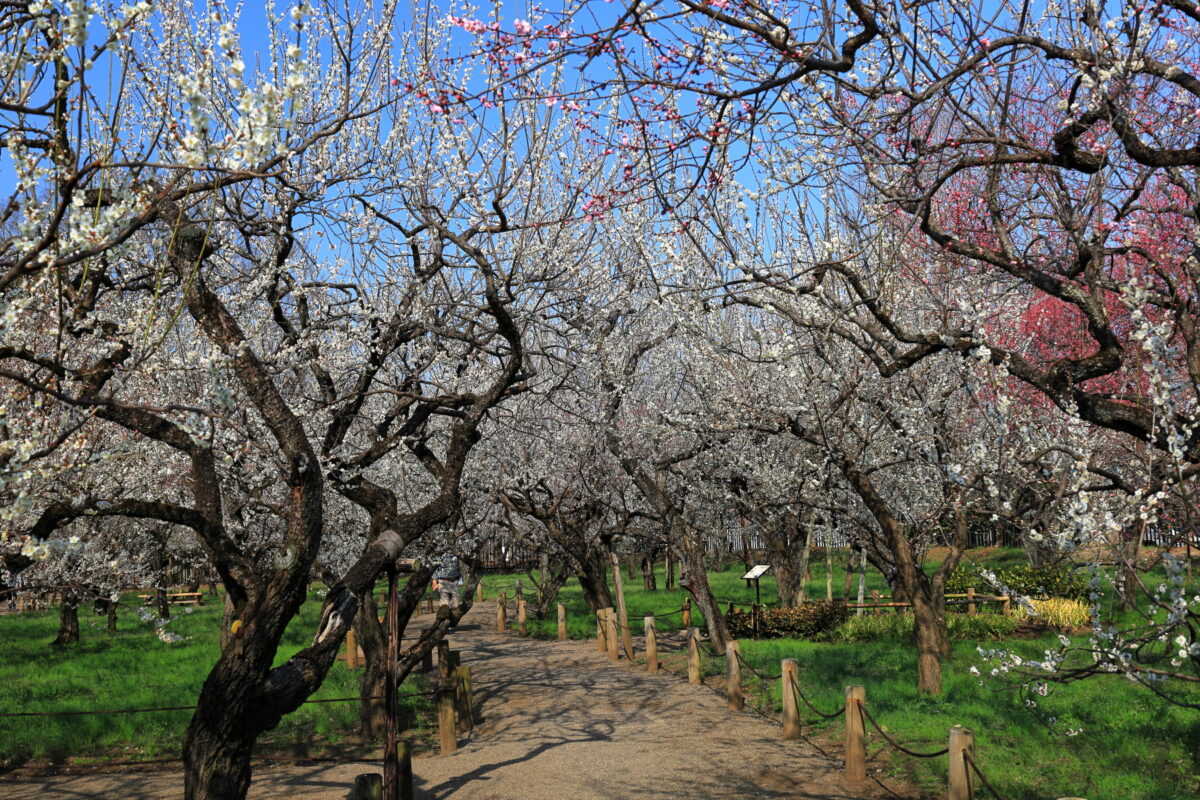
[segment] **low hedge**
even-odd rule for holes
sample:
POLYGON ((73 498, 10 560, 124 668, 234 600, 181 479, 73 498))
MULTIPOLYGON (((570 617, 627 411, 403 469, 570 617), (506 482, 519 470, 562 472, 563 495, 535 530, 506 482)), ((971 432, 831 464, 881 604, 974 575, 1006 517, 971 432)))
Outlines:
MULTIPOLYGON (((760 609, 760 616, 758 638, 813 638, 832 630, 849 618, 849 610, 843 602, 805 602, 796 608, 771 609, 767 608, 760 609)), ((731 635, 736 638, 750 638, 754 636, 752 613, 748 611, 736 610, 725 618, 731 635)))
MULTIPOLYGON (((1065 564, 1035 569, 1028 565, 1020 565, 994 570, 997 581, 1015 593, 1037 599, 1062 598, 1081 601, 1087 598, 1088 590, 1086 577, 1065 564)), ((971 562, 961 562, 947 580, 946 589, 947 594, 962 594, 972 587, 980 594, 1000 593, 1000 589, 981 575, 982 566, 971 562)))
MULTIPOLYGON (((877 615, 852 616, 832 631, 827 638, 834 642, 848 642, 896 639, 912 639, 914 628, 913 614, 891 614, 877 615)), ((995 614, 959 615, 947 616, 948 633, 951 639, 973 641, 1006 639, 1016 632, 1020 621, 1017 617, 995 614)))

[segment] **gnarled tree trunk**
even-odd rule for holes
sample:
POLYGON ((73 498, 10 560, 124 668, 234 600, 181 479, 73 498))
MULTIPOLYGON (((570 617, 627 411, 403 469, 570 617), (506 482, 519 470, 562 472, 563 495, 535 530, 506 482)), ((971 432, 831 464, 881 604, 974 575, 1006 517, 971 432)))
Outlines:
POLYGON ((80 632, 78 614, 79 596, 72 592, 67 592, 63 594, 60 606, 60 624, 57 636, 51 644, 57 646, 70 644, 78 642, 80 638, 80 632))

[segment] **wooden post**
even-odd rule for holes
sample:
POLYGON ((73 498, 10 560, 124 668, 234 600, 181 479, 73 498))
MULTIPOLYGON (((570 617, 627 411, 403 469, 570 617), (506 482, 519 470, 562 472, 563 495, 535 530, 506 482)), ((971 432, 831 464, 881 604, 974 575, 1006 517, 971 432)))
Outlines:
POLYGON ((618 643, 617 620, 616 614, 614 609, 610 607, 605 609, 605 638, 608 660, 613 661, 618 660, 618 643))
POLYGON ((847 782, 854 786, 864 782, 866 778, 866 744, 863 715, 860 711, 860 705, 865 706, 865 688, 861 686, 847 686, 845 692, 845 773, 847 782))
POLYGON ((377 773, 362 773, 355 777, 353 790, 350 795, 353 800, 383 800, 383 785, 382 776, 377 773))
POLYGON ((386 723, 383 759, 382 797, 386 800, 400 800, 401 790, 398 732, 399 724, 397 701, 399 654, 401 635, 399 617, 399 601, 396 570, 389 568, 386 613, 386 626, 387 644, 385 674, 385 715, 386 723))
POLYGON ((967 590, 968 610, 968 615, 976 615, 975 590, 973 587, 969 587, 967 590))
POLYGON ((606 625, 603 608, 596 610, 596 629, 597 649, 601 652, 606 652, 607 646, 605 639, 606 631, 606 625))
POLYGON ((526 605, 523 595, 518 595, 517 602, 517 610, 518 630, 519 636, 528 636, 527 626, 526 605))
POLYGON ((691 610, 691 602, 690 598, 685 598, 681 610, 681 624, 684 629, 691 629, 691 619, 692 615, 691 610))
POLYGON ((949 738, 949 772, 948 777, 949 781, 948 800, 973 800, 972 784, 969 773, 970 769, 966 762, 966 756, 974 757, 974 742, 972 730, 956 725, 950 729, 949 738))
POLYGON ((452 670, 451 655, 450 657, 449 643, 443 639, 437 643, 438 669, 440 683, 448 683, 451 676, 452 670))
POLYGON ((754 637, 758 637, 760 633, 760 606, 756 603, 752 604, 751 615, 751 625, 754 637))
POLYGON ((702 683, 701 674, 701 668, 699 644, 699 629, 694 627, 689 627, 687 636, 688 658, 688 679, 690 684, 699 685, 702 683))
POLYGON ((413 775, 409 743, 401 741, 397 745, 397 752, 399 791, 400 800, 414 800, 413 783, 413 775))
POLYGON ((624 651, 627 659, 632 661, 634 656, 631 632, 629 628, 627 611, 623 587, 622 574, 618 557, 615 552, 610 552, 610 557, 614 579, 614 586, 616 593, 618 621, 621 627, 620 633, 624 651))
POLYGON ((739 646, 736 640, 729 640, 726 647, 727 673, 727 704, 730 709, 740 711, 744 709, 744 699, 742 691, 741 670, 738 658, 739 652, 739 646))
POLYGON ((445 755, 454 753, 457 748, 457 741, 455 727, 455 692, 449 680, 440 683, 437 697, 438 701, 439 736, 440 754, 445 755))
POLYGON ((883 610, 877 606, 881 600, 879 591, 874 589, 871 593, 871 602, 876 606, 873 610, 873 614, 878 615, 882 614, 883 610))
POLYGON ((476 589, 476 602, 480 603, 484 602, 484 591, 483 582, 482 578, 478 582, 476 589))
POLYGON ((568 640, 567 619, 565 605, 561 603, 557 605, 557 622, 558 626, 557 635, 558 640, 563 641, 568 640))
POLYGON ((358 647, 354 630, 352 628, 347 631, 345 639, 347 656, 347 668, 353 670, 358 668, 358 647))
POLYGON ((783 659, 781 663, 781 689, 783 720, 783 739, 788 740, 795 740, 801 738, 801 727, 799 719, 799 700, 796 694, 799 669, 797 659, 783 659))
POLYGON ((504 632, 506 629, 506 599, 505 595, 502 591, 498 598, 496 622, 497 632, 504 632))
POLYGON ((1011 598, 1006 595, 1003 599, 1003 605, 1002 612, 1005 616, 1011 614, 1011 598))
POLYGON ((649 673, 653 674, 658 671, 656 625, 655 617, 652 613, 644 617, 647 663, 647 669, 649 673))
POLYGON ((456 666, 454 671, 455 709, 457 724, 456 729, 459 734, 467 734, 473 726, 473 719, 470 695, 471 689, 471 668, 467 666, 456 666))

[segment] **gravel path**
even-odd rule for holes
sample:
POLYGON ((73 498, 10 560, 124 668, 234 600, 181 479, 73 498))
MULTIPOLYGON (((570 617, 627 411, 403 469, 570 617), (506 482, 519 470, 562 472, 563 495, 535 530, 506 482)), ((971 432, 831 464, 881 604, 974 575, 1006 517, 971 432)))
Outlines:
MULTIPOLYGON (((569 800, 699 798, 804 798, 836 800, 879 797, 874 785, 849 794, 841 788, 840 766, 803 742, 782 742, 779 726, 754 714, 728 711, 723 698, 706 687, 692 686, 672 674, 650 675, 621 661, 614 665, 591 642, 531 640, 494 632, 494 605, 475 607, 451 638, 464 663, 472 667, 478 725, 454 755, 414 760, 416 796, 423 800, 524 800, 531 797, 569 800)), ((179 773, 154 772, 106 776, 0 777, 0 796, 10 800, 75 800, 79 798, 112 797, 127 800, 158 800, 181 797, 179 773)), ((356 773, 381 770, 378 764, 257 768, 250 797, 296 800, 344 800, 356 773)))

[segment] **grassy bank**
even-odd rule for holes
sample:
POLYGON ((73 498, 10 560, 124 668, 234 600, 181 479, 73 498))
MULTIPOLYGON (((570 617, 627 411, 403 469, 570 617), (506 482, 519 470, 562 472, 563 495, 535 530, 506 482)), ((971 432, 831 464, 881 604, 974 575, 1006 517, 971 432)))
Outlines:
MULTIPOLYGON (((1011 626, 988 626, 980 622, 962 628, 967 638, 954 641, 952 656, 944 665, 944 691, 938 698, 921 695, 915 688, 915 647, 902 625, 880 625, 878 637, 865 641, 806 641, 790 639, 742 642, 743 657, 763 673, 778 674, 783 657, 799 660, 801 689, 819 709, 832 711, 843 705, 845 685, 865 685, 870 711, 895 739, 921 752, 945 748, 949 728, 956 723, 975 730, 978 762, 988 779, 1010 800, 1030 800, 1074 796, 1097 800, 1180 800, 1200 796, 1200 714, 1164 702, 1120 677, 1105 676, 1053 688, 1030 709, 1027 697, 993 676, 976 649, 1002 647, 1030 659, 1057 645, 1056 634, 1046 634, 1032 638, 1011 637, 1011 626), (1010 637, 998 644, 995 634, 1010 637)), ((946 757, 919 760, 886 749, 877 733, 869 736, 871 766, 884 764, 887 774, 908 779, 936 797, 945 791, 946 757)), ((686 594, 679 590, 644 591, 640 575, 624 579, 631 626, 639 633, 643 614, 656 613, 660 630, 679 628, 678 610, 686 594)), ((594 622, 574 581, 557 598, 567 607, 569 634, 579 638, 594 636, 594 622)), ((709 576, 716 597, 745 606, 754 600, 754 590, 738 579, 741 564, 709 576)), ((779 683, 747 679, 748 696, 764 711, 780 712, 779 683)), ((803 708, 806 735, 834 742, 842 735, 842 721, 824 722, 803 708)), ((995 569, 1023 561, 1020 551, 988 550, 971 552, 970 557, 995 569)), ((817 560, 808 587, 809 598, 825 599, 825 563, 817 560)), ((486 594, 490 600, 503 586, 511 599, 516 575, 487 577, 486 594)), ((529 620, 532 635, 555 636, 556 624, 553 613, 548 620, 529 620)), ((842 597, 845 557, 835 559, 832 580, 834 598, 842 597)), ((777 604, 774 581, 764 578, 761 589, 764 603, 777 604)), ((724 674, 724 658, 708 657, 705 666, 709 675, 724 674)), ((867 589, 887 593, 881 574, 869 571, 867 589)), ((1101 600, 1107 616, 1120 618, 1114 597, 1101 600)))
MULTIPOLYGON (((50 647, 58 626, 57 610, 0 616, 0 631, 6 646, 0 650, 0 709, 6 712, 96 710, 192 705, 217 656, 221 610, 219 601, 210 600, 205 606, 188 610, 176 608, 167 629, 185 638, 170 645, 159 640, 152 626, 139 620, 131 607, 122 607, 116 634, 104 631, 105 618, 92 616, 88 605, 80 608, 81 642, 65 647, 50 647)), ((178 755, 191 710, 132 714, 0 718, 0 764, 36 760, 164 758, 178 755)), ((297 756, 366 751, 377 743, 361 741, 357 733, 358 702, 306 705, 284 718, 279 727, 260 738, 259 752, 297 756)), ((320 608, 319 599, 311 598, 290 625, 276 659, 280 664, 311 641, 320 608)), ((313 699, 358 696, 361 671, 351 672, 339 660, 313 699)), ((419 731, 429 704, 423 698, 402 699, 402 717, 419 731)), ((424 680, 416 675, 409 682, 424 680)))

